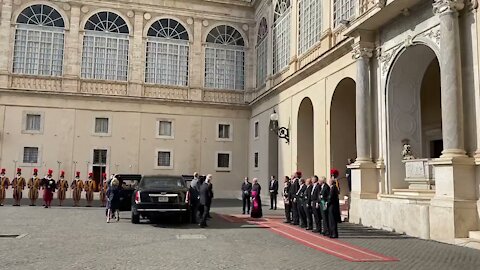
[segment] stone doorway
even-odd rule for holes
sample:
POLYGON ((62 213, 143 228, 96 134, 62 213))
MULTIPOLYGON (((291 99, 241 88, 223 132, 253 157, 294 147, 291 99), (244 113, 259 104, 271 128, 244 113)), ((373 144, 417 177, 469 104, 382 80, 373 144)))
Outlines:
POLYGON ((303 99, 300 105, 298 113, 297 130, 297 170, 301 171, 304 177, 306 178, 314 175, 314 125, 313 106, 311 101, 308 97, 303 99))
POLYGON ((339 180, 341 195, 345 195, 352 191, 348 188, 348 182, 346 176, 346 171, 347 159, 351 159, 355 160, 356 156, 356 85, 354 80, 350 78, 344 78, 336 87, 331 101, 330 112, 330 164, 331 168, 336 168, 339 172, 339 180))
MULTIPOLYGON (((387 176, 388 190, 395 193, 395 189, 403 189, 412 188, 412 184, 404 179, 411 177, 406 175, 406 169, 407 163, 403 162, 402 157, 403 144, 407 141, 411 146, 413 156, 419 161, 414 165, 416 174, 414 178, 431 178, 433 183, 433 171, 428 159, 438 157, 443 149, 440 74, 439 62, 435 53, 430 47, 422 44, 409 46, 400 53, 389 73, 386 92, 387 98, 387 163, 387 176)), ((419 187, 422 185, 416 185, 415 189, 419 187)), ((426 188, 434 188, 427 185, 426 188)))

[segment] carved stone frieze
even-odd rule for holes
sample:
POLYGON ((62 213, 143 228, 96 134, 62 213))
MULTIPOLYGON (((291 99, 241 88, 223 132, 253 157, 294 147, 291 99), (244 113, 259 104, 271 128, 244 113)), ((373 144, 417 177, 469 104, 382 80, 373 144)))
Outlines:
POLYGON ((85 81, 81 83, 80 92, 84 93, 93 94, 114 95, 127 95, 127 84, 118 84, 106 82, 93 82, 85 81))
POLYGON ((424 37, 426 37, 430 39, 436 44, 440 47, 440 38, 441 34, 440 29, 439 27, 435 27, 423 33, 422 33, 424 37))
POLYGON ((228 103, 241 104, 245 102, 244 93, 242 92, 225 91, 205 90, 204 92, 204 96, 203 100, 209 102, 224 103, 228 103))
POLYGON ((154 98, 175 99, 185 100, 188 99, 188 89, 176 88, 164 88, 156 86, 145 86, 144 95, 146 97, 154 98))
POLYGON ((436 14, 450 13, 455 12, 455 13, 463 9, 465 5, 464 0, 434 0, 433 7, 433 12, 436 14))
POLYGON ((18 77, 16 76, 11 78, 11 88, 16 89, 36 90, 43 91, 58 91, 58 92, 62 91, 62 83, 61 79, 51 79, 35 77, 18 77))
POLYGON ((400 44, 386 51, 382 52, 380 57, 379 57, 381 69, 382 76, 386 75, 393 61, 393 60, 397 53, 401 48, 400 44))

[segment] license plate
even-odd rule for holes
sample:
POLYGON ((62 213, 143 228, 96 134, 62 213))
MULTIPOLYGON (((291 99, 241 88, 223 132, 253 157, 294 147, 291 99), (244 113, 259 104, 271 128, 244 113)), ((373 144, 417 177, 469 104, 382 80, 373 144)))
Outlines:
POLYGON ((162 197, 158 197, 158 201, 161 202, 168 202, 168 197, 164 196, 160 196, 162 197))

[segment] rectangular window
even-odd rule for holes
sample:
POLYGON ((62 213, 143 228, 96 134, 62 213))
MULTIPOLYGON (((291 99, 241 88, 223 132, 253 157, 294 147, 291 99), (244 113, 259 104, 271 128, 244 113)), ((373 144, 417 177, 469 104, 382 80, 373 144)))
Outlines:
POLYGON ((27 114, 26 117, 26 125, 25 130, 28 131, 40 131, 41 129, 41 115, 39 114, 27 114))
POLYGON ((218 127, 218 138, 221 139, 230 139, 230 125, 228 124, 219 124, 218 127))
POLYGON ((334 10, 333 11, 334 27, 336 27, 340 25, 342 20, 346 20, 348 21, 352 20, 352 18, 356 16, 356 0, 334 0, 334 7, 333 5, 334 10))
POLYGON ((259 123, 258 121, 254 123, 254 138, 258 138, 259 136, 259 123))
POLYGON ((321 24, 322 20, 321 13, 321 1, 315 0, 301 0, 299 3, 299 44, 298 51, 300 55, 305 52, 320 41, 321 33, 322 29, 321 24))
POLYGON ((225 169, 230 167, 230 154, 228 153, 218 153, 217 158, 217 167, 225 169))
POLYGON ((95 149, 93 153, 93 164, 96 165, 103 165, 107 164, 107 150, 103 149, 95 149))
POLYGON ((161 120, 163 121, 159 121, 159 129, 158 134, 159 136, 170 137, 172 136, 172 122, 170 121, 165 121, 161 120))
POLYGON ((256 53, 257 51, 257 71, 256 86, 259 87, 263 86, 265 83, 267 75, 267 65, 268 61, 267 46, 268 46, 267 37, 265 37, 257 46, 256 53))
POLYGON ((157 154, 157 166, 160 167, 170 167, 172 166, 171 161, 171 152, 169 151, 158 151, 157 154))
POLYGON ((233 48, 218 47, 212 44, 207 44, 207 47, 205 51, 205 87, 210 88, 221 89, 244 90, 244 85, 245 81, 244 74, 244 60, 245 52, 243 47, 233 48))
POLYGON ((188 86, 188 66, 189 48, 188 41, 168 39, 168 40, 163 39, 155 40, 150 36, 146 46, 146 63, 145 82, 147 83, 165 85, 188 86))
POLYGON ((103 118, 103 117, 101 118, 95 118, 95 133, 104 134, 108 134, 109 132, 109 119, 107 118, 103 118))
POLYGON ((254 154, 254 168, 258 168, 259 166, 259 154, 260 153, 256 152, 254 154))
POLYGON ((23 156, 23 163, 38 163, 38 152, 39 148, 37 147, 24 147, 23 156))

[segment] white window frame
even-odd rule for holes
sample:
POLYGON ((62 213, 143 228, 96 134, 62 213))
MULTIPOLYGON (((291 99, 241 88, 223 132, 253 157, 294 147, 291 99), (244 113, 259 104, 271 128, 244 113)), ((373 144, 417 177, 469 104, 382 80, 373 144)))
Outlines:
POLYGON ((286 0, 290 2, 290 7, 274 22, 272 34, 273 40, 273 74, 279 73, 288 68, 290 62, 291 30, 292 5, 291 0, 286 0))
POLYGON ((37 144, 30 144, 28 145, 22 145, 20 150, 19 157, 19 162, 17 165, 17 167, 39 167, 42 163, 42 146, 37 144), (28 147, 34 148, 38 148, 37 163, 24 163, 23 160, 24 162, 23 156, 24 158, 24 149, 28 147))
POLYGON ((228 172, 232 170, 232 151, 219 151, 215 152, 215 159, 214 157, 215 163, 215 171, 226 172, 228 172), (219 154, 228 154, 229 156, 229 166, 224 168, 225 167, 218 167, 218 158, 219 154))
POLYGON ((259 139, 260 135, 260 131, 259 120, 256 120, 254 123, 253 127, 254 139, 257 140, 259 139))
MULTIPOLYGON (((94 166, 98 166, 100 164, 94 164, 94 154, 95 150, 105 150, 107 151, 105 168, 105 172, 111 171, 110 170, 111 147, 107 146, 94 146, 90 149, 89 153, 90 157, 89 158, 88 168, 88 172, 92 172, 94 166)), ((88 175, 84 177, 86 178, 88 175)))
POLYGON ((216 141, 233 141, 233 124, 230 122, 217 122, 216 125, 216 141), (229 138, 220 138, 219 130, 220 126, 221 125, 229 125, 229 138))
POLYGON ((298 2, 299 18, 298 54, 301 55, 320 42, 321 37, 322 33, 322 1, 314 0, 301 0, 298 2))
POLYGON ((20 133, 25 134, 43 134, 44 132, 44 121, 45 117, 44 116, 44 112, 34 111, 23 111, 22 116, 22 129, 21 127, 22 132, 20 133), (40 115, 40 129, 38 130, 27 130, 27 115, 40 115))
POLYGON ((358 0, 334 0, 332 4, 333 11, 332 14, 333 24, 334 28, 339 28, 342 24, 339 22, 342 20, 346 20, 350 21, 355 18, 357 14, 357 10, 358 0))
POLYGON ((254 166, 253 166, 255 170, 259 170, 260 159, 259 152, 254 152, 253 163, 254 166), (257 159, 257 164, 255 164, 255 159, 257 159))
POLYGON ((108 137, 112 136, 112 118, 111 116, 101 115, 97 115, 93 117, 93 122, 92 135, 100 137, 108 137), (96 122, 97 118, 107 118, 108 120, 108 132, 106 133, 96 133, 96 122))
POLYGON ((158 148, 156 149, 155 149, 154 168, 158 170, 170 170, 174 169, 174 154, 173 150, 169 149, 158 148), (159 166, 158 163, 158 156, 160 152, 166 152, 170 153, 170 165, 168 166, 159 166))
POLYGON ((168 119, 160 118, 156 120, 156 124, 155 137, 161 139, 174 139, 175 135, 174 129, 175 125, 175 121, 172 119, 168 119), (166 135, 160 135, 160 123, 162 122, 170 122, 171 126, 171 132, 170 136, 166 135))

